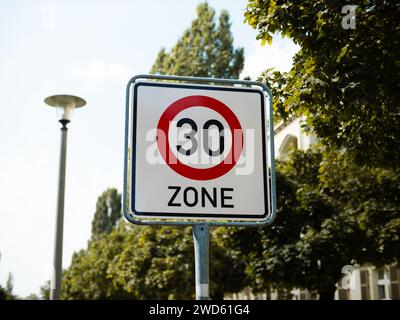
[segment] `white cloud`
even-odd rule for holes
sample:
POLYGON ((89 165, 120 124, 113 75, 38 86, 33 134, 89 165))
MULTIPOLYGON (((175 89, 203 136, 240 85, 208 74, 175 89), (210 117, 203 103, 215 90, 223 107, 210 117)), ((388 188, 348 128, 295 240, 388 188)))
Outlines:
POLYGON ((117 80, 121 80, 125 81, 127 78, 133 74, 132 69, 128 66, 118 63, 107 63, 101 59, 94 59, 87 66, 81 67, 76 67, 72 68, 72 72, 74 76, 88 80, 94 82, 111 80, 113 81, 117 80))
POLYGON ((254 50, 246 57, 244 68, 241 74, 241 78, 249 76, 254 80, 264 71, 268 68, 274 67, 277 70, 284 72, 290 70, 292 65, 292 59, 295 54, 300 48, 299 46, 295 44, 289 39, 286 38, 282 39, 279 35, 273 38, 272 45, 267 45, 261 46, 261 41, 255 41, 253 46, 254 50))

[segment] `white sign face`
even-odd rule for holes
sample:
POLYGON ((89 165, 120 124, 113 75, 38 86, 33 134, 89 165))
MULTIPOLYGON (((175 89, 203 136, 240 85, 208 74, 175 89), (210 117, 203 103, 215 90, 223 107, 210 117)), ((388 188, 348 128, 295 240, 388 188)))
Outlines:
POLYGON ((265 95, 263 91, 255 88, 165 83, 164 82, 136 82, 132 88, 131 136, 130 197, 130 213, 142 219, 155 217, 183 219, 264 220, 269 214, 267 163, 265 95))

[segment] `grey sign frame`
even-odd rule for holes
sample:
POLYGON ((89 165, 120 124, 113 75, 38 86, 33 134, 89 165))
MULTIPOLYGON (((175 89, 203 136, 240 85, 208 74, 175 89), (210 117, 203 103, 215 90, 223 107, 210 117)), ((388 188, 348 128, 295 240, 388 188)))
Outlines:
POLYGON ((272 92, 265 84, 255 81, 226 79, 195 77, 189 77, 162 75, 156 75, 140 74, 131 78, 127 84, 126 89, 125 122, 124 161, 124 171, 123 194, 122 205, 125 218, 130 222, 137 225, 158 225, 181 226, 238 226, 242 227, 259 226, 271 224, 274 220, 276 216, 276 191, 275 168, 274 135, 273 109, 272 102, 272 92), (129 201, 128 188, 130 188, 129 181, 129 166, 130 168, 129 156, 130 111, 131 86, 140 80, 147 80, 159 82, 163 82, 168 81, 172 83, 182 83, 201 84, 238 85, 245 87, 259 87, 268 96, 269 104, 269 131, 268 140, 270 168, 267 182, 269 183, 270 197, 270 214, 265 217, 265 219, 252 221, 230 220, 223 221, 217 220, 174 220, 174 218, 167 218, 163 219, 157 218, 137 218, 129 212, 129 201))

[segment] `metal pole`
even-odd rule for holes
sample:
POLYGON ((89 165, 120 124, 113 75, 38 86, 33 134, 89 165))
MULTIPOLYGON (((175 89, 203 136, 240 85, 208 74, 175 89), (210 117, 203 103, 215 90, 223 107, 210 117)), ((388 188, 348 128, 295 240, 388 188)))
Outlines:
POLYGON ((64 207, 65 191, 65 181, 66 163, 67 141, 67 134, 68 130, 67 126, 68 120, 60 120, 62 125, 61 132, 61 140, 60 163, 59 171, 58 192, 57 210, 56 223, 55 244, 53 266, 53 275, 51 283, 50 294, 50 300, 61 300, 61 289, 62 267, 63 238, 64 207))
POLYGON ((209 293, 209 224, 198 224, 193 226, 193 237, 194 241, 195 261, 195 273, 196 295, 196 300, 210 300, 209 293))

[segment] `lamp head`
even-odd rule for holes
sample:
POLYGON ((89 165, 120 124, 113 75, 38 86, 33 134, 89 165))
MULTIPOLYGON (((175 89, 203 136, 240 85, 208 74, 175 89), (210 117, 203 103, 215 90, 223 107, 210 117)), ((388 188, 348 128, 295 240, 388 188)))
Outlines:
POLYGON ((44 102, 48 105, 56 108, 57 114, 60 122, 70 122, 72 118, 73 109, 82 107, 86 105, 86 101, 79 97, 71 95, 54 95, 46 98, 44 102))

